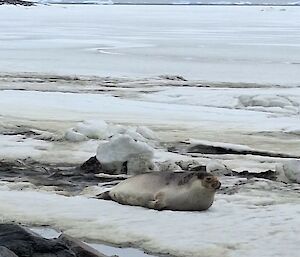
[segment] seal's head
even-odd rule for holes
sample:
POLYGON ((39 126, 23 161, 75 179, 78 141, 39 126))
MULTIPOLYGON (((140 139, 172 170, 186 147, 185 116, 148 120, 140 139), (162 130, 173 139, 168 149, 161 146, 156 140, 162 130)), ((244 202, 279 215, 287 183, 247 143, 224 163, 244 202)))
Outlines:
POLYGON ((217 177, 209 173, 204 173, 202 174, 201 174, 197 177, 202 180, 201 181, 203 186, 204 187, 213 191, 220 189, 221 185, 221 184, 217 177))

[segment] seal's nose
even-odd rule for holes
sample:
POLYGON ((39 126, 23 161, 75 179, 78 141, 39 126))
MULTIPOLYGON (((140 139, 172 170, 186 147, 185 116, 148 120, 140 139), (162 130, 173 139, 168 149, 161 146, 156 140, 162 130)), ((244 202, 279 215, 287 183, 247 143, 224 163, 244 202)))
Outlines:
POLYGON ((220 189, 221 185, 222 184, 218 181, 217 181, 212 184, 213 188, 217 189, 215 190, 220 189))

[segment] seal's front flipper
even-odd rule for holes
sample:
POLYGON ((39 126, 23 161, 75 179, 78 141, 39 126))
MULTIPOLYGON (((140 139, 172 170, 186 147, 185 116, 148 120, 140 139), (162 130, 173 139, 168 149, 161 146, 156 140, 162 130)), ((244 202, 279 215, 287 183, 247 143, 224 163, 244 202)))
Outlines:
POLYGON ((109 195, 110 191, 106 191, 97 195, 96 196, 95 198, 99 199, 108 200, 112 200, 111 196, 109 195))
POLYGON ((164 194, 161 192, 160 192, 155 195, 154 200, 149 202, 149 208, 157 210, 162 210, 166 208, 165 202, 164 202, 163 198, 164 194))

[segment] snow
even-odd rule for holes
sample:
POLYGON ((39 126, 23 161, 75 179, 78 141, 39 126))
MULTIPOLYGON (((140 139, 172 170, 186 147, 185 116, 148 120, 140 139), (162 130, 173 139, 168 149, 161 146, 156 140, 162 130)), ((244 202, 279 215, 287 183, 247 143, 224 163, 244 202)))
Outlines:
POLYGON ((74 127, 74 131, 82 134, 91 139, 105 139, 109 136, 107 134, 107 130, 108 124, 104 121, 101 120, 97 121, 88 121, 77 124, 75 128, 74 127))
POLYGON ((122 173, 122 169, 125 162, 126 164, 127 174, 132 175, 149 171, 149 170, 153 165, 152 161, 154 154, 154 149, 147 144, 143 142, 137 141, 128 135, 116 135, 111 138, 108 142, 101 143, 98 147, 96 156, 98 160, 102 165, 105 170, 112 171, 116 174, 122 173))
POLYGON ((156 140, 158 139, 156 135, 152 130, 145 126, 138 126, 136 130, 136 132, 143 136, 145 138, 149 140, 156 140))
POLYGON ((291 160, 283 163, 283 170, 285 177, 289 180, 287 181, 293 182, 300 183, 300 160, 291 160))
POLYGON ((33 8, 18 8, 10 6, 1 6, 0 11, 0 71, 5 72, 34 72, 60 74, 114 76, 143 77, 167 74, 178 74, 189 79, 198 79, 206 81, 233 82, 248 82, 274 84, 299 84, 300 78, 299 71, 299 8, 285 7, 286 11, 279 11, 283 7, 263 8, 270 11, 262 12, 262 7, 214 6, 125 6, 103 5, 54 5, 50 6, 37 6, 33 8))
POLYGON ((183 5, 197 4, 218 5, 272 5, 299 5, 300 3, 299 1, 277 0, 268 0, 260 1, 262 0, 240 1, 235 1, 213 0, 201 0, 203 1, 195 0, 191 0, 187 1, 183 0, 112 0, 114 1, 108 0, 37 0, 37 2, 42 3, 74 3, 79 4, 77 3, 106 4, 124 4, 128 3, 133 4, 160 4, 183 5))
POLYGON ((65 133, 64 138, 69 141, 74 142, 78 142, 85 141, 91 139, 103 140, 107 140, 116 135, 127 135, 135 140, 143 142, 152 143, 148 140, 154 141, 152 140, 157 140, 157 137, 153 131, 145 126, 123 126, 119 124, 108 124, 103 120, 94 120, 84 121, 79 123, 73 128, 68 129, 65 133))
MULTIPOLYGON (((286 7, 283 13, 279 7, 269 8, 256 7, 120 6, 55 5, 30 8, 0 6, 0 155, 3 160, 31 159, 45 163, 70 163, 75 166, 82 163, 97 153, 98 159, 106 165, 116 165, 119 172, 125 161, 130 174, 142 171, 151 164, 153 170, 179 170, 196 165, 207 165, 208 171, 221 175, 229 170, 257 172, 276 169, 282 183, 258 179, 251 180, 220 176, 223 191, 217 194, 215 204, 206 212, 188 212, 156 211, 90 198, 114 185, 117 181, 87 187, 77 196, 64 197, 50 187, 38 187, 26 182, 0 182, 0 222, 18 222, 30 225, 48 225, 78 238, 140 248, 160 254, 169 254, 182 257, 223 257, 286 256, 295 257, 299 255, 300 212, 299 191, 299 159, 246 155, 184 154, 167 151, 167 147, 187 143, 221 147, 238 151, 261 150, 299 156, 299 108, 300 104, 299 49, 299 8, 286 7)), ((122 179, 128 175, 111 175, 99 173, 96 177, 122 179)))
POLYGON ((166 87, 162 90, 142 96, 142 99, 148 101, 174 103, 178 103, 186 105, 198 105, 223 108, 232 109, 240 108, 241 109, 255 110, 257 111, 293 114, 299 114, 300 99, 299 88, 270 87, 266 88, 266 87, 259 88, 259 85, 253 85, 250 88, 246 86, 241 85, 231 89, 229 85, 224 85, 220 88, 216 87, 211 88, 181 87, 166 87))
POLYGON ((68 129, 65 134, 64 136, 66 140, 74 142, 79 142, 88 140, 88 137, 83 134, 78 132, 73 129, 68 129))
POLYGON ((226 175, 230 175, 231 173, 231 172, 224 164, 219 161, 215 160, 212 160, 208 162, 206 167, 206 171, 215 175, 219 176, 226 175))
MULTIPOLYGON (((20 136, 5 135, 0 143, 4 146, 9 143, 10 147, 1 147, 1 158, 24 158, 28 157, 45 162, 55 162, 60 161, 80 163, 95 155, 97 147, 101 140, 107 140, 109 136, 118 134, 127 135, 138 141, 145 142, 156 148, 157 141, 168 141, 192 139, 187 142, 218 146, 239 150, 260 150, 290 154, 299 155, 299 146, 300 140, 296 132, 299 126, 299 115, 291 112, 288 116, 268 111, 246 110, 236 107, 228 108, 224 105, 218 106, 218 102, 230 102, 233 97, 229 95, 235 91, 235 95, 245 94, 245 90, 228 88, 223 89, 224 94, 218 93, 214 96, 218 101, 210 98, 215 92, 221 90, 216 87, 208 88, 187 88, 173 87, 178 95, 186 97, 185 101, 181 100, 170 102, 156 93, 155 100, 144 101, 144 94, 138 84, 134 94, 135 98, 125 95, 122 90, 116 90, 111 93, 99 94, 92 91, 88 93, 77 93, 7 90, 0 91, 1 115, 1 130, 10 131, 18 130, 23 127, 39 134, 31 138, 20 136), (200 101, 188 103, 188 97, 191 93, 200 101), (99 138, 91 139, 86 136, 91 132, 99 138), (156 136, 148 129, 144 129, 145 125, 155 131, 156 136), (120 92, 122 97, 114 97, 115 92, 120 92), (30 142, 30 148, 25 148, 25 142, 30 142), (210 101, 212 105, 206 105, 210 101), (15 103, 23 107, 21 109, 15 103), (81 133, 77 132, 78 128, 81 133)), ((237 170, 250 169, 257 171, 263 171, 268 168, 275 169, 275 163, 281 162, 273 159, 260 159, 239 157, 238 159, 228 156, 224 164, 230 168, 237 170)), ((284 94, 294 95, 293 101, 297 101, 300 92, 298 88, 279 88, 284 94)), ((64 90, 77 88, 81 81, 74 80, 69 86, 65 85, 64 90)), ((278 94, 278 88, 268 88, 269 93, 278 94)), ((223 159, 223 156, 202 156, 203 159, 212 158, 223 159)), ((171 91, 168 87, 161 86, 158 92, 171 91)), ((185 156, 169 156, 179 162, 185 156)), ((142 84, 142 88, 153 81, 145 79, 142 84)), ((166 153, 159 151, 156 155, 157 160, 166 153)), ((126 86, 132 82, 122 82, 118 87, 126 86)), ((51 88, 49 84, 44 84, 44 90, 51 88)), ((263 89, 251 88, 246 91, 255 91, 263 89)), ((167 156, 162 161, 171 160, 167 156)), ((133 83, 139 83, 133 79, 133 83)))
MULTIPOLYGON (((27 119, 76 121, 83 119, 88 120, 98 117, 121 122, 126 120, 128 122, 142 122, 150 124, 177 124, 180 126, 185 123, 188 125, 199 124, 206 126, 219 122, 222 128, 234 126, 239 126, 241 130, 244 128, 262 131, 267 130, 281 130, 289 125, 294 126, 298 125, 299 119, 297 115, 293 116, 271 116, 267 113, 261 112, 255 112, 246 110, 223 108, 219 106, 193 105, 184 104, 179 100, 175 103, 165 103, 162 98, 161 103, 147 101, 147 102, 137 100, 116 98, 110 95, 94 94, 83 94, 52 92, 14 91, 6 90, 0 92, 0 103, 7 108, 1 110, 2 115, 18 118, 27 119), (24 107, 18 110, 15 105, 16 101, 24 107), (27 102, 30 97, 30 103, 27 102), (38 108, 39 112, 35 112, 38 108)), ((203 100, 207 90, 198 89, 198 95, 202 94, 203 100)), ((293 89, 296 94, 300 93, 299 89, 293 89)), ((208 94, 212 93, 215 89, 212 89, 208 94)), ((220 96, 220 102, 223 97, 220 96)))
POLYGON ((28 153, 30 153, 30 156, 34 158, 42 154, 46 151, 49 150, 51 144, 50 143, 39 140, 30 139, 20 135, 11 136, 5 135, 0 135, 0 154, 1 158, 12 159, 24 159, 28 157, 28 153))
MULTIPOLYGON (((44 192, 15 191, 2 188, 0 196, 0 217, 2 222, 13 221, 33 225, 49 225, 75 237, 91 240, 99 240, 115 244, 130 245, 142 248, 151 252, 169 253, 175 256, 187 256, 191 257, 210 256, 216 257, 221 256, 257 256, 263 254, 263 256, 286 256, 287 250, 289 256, 298 256, 299 242, 298 235, 300 226, 298 216, 300 209, 299 194, 292 191, 285 190, 285 186, 269 181, 259 180, 241 188, 239 194, 227 195, 218 194, 212 208, 205 212, 189 212, 157 211, 136 207, 124 206, 113 202, 86 198, 82 196, 72 197, 66 197, 44 192)), ((222 181, 225 186, 227 181, 222 181)))

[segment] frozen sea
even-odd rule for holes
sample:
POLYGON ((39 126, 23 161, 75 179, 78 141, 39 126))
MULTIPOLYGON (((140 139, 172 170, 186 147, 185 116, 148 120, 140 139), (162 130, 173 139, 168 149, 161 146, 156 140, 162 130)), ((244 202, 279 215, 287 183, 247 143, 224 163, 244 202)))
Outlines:
MULTIPOLYGON (((27 160, 47 165, 61 164, 78 165, 96 154, 97 145, 110 139, 104 137, 90 138, 83 133, 107 134, 114 130, 122 130, 152 145, 156 162, 197 161, 204 165, 217 161, 238 172, 246 170, 257 173, 268 170, 279 170, 292 160, 300 157, 300 7, 180 6, 123 6, 101 5, 59 5, 30 7, 0 6, 0 160, 26 165, 27 160), (263 151, 266 156, 247 154, 189 154, 167 151, 165 145, 181 146, 183 142, 236 150, 263 151), (139 126, 146 126, 154 131, 156 136, 149 141, 137 133, 139 126), (286 158, 274 157, 274 153, 284 155, 286 158), (81 136, 79 141, 74 140, 75 136, 81 136), (106 120, 109 130, 104 125, 106 120)), ((85 188, 79 195, 70 195, 52 186, 35 184, 20 178, 0 181, 0 222, 17 222, 30 226, 49 226, 91 243, 104 242, 118 246, 139 248, 151 253, 183 257, 299 257, 300 199, 299 171, 296 167, 290 175, 293 179, 284 183, 261 179, 250 179, 220 176, 226 193, 217 193, 214 205, 206 212, 187 212, 159 211, 120 205, 116 203, 91 198, 106 186, 102 184, 85 188)))
POLYGON ((143 77, 165 74, 178 74, 190 79, 197 79, 206 81, 267 83, 276 84, 299 84, 300 78, 300 7, 272 7, 204 6, 147 6, 51 5, 32 8, 20 7, 0 7, 0 72, 38 72, 60 74, 143 77))

